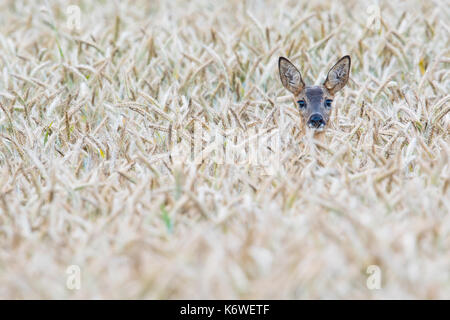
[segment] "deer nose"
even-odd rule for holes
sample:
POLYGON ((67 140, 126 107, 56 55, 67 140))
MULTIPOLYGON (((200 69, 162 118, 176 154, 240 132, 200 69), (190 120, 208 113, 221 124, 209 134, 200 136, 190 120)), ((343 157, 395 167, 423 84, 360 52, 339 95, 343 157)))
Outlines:
POLYGON ((325 122, 322 116, 323 115, 317 114, 313 114, 310 118, 308 122, 309 127, 316 128, 318 128, 325 125, 325 122))

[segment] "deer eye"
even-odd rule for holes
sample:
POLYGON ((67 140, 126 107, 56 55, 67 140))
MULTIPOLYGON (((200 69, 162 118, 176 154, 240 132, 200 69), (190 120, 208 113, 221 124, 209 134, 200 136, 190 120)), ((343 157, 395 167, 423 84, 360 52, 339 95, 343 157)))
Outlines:
POLYGON ((329 108, 330 108, 333 101, 334 100, 328 99, 325 101, 325 106, 329 108))
POLYGON ((303 100, 299 100, 298 102, 297 100, 298 106, 299 104, 300 109, 304 109, 306 106, 306 102, 303 100))

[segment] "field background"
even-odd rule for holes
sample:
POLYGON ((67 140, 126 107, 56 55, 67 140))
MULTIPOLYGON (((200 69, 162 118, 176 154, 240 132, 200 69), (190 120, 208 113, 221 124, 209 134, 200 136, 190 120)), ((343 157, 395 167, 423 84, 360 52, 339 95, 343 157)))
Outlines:
POLYGON ((380 1, 379 6, 369 1, 85 1, 3 1, 0 5, 0 298, 270 298, 450 298, 449 104, 450 78, 449 7, 447 1, 380 1), (267 176, 258 165, 219 164, 208 156, 200 164, 167 157, 173 136, 189 146, 195 124, 207 131, 232 129, 243 133, 250 128, 280 131, 284 139, 279 170, 267 176), (344 54, 352 55, 351 80, 335 99, 331 123, 322 143, 302 134, 299 115, 294 102, 279 80, 277 66, 278 56, 286 56, 299 67, 307 84, 323 82, 329 68, 344 54), (67 270, 70 265, 80 266, 81 289, 69 290, 67 270), (381 290, 369 290, 366 284, 371 264, 381 271, 381 290), (72 29, 70 4, 80 6, 80 30, 72 29))

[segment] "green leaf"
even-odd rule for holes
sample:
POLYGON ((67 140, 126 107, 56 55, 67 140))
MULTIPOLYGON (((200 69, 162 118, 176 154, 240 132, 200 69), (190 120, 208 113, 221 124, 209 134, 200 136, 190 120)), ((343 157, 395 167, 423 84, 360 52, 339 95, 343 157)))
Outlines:
POLYGON ((51 129, 51 127, 53 123, 53 121, 52 121, 49 126, 48 126, 44 136, 44 146, 47 143, 49 134, 51 129))
POLYGON ((162 213, 162 218, 166 226, 169 233, 171 234, 173 231, 173 224, 167 211, 164 204, 162 204, 160 208, 162 213))

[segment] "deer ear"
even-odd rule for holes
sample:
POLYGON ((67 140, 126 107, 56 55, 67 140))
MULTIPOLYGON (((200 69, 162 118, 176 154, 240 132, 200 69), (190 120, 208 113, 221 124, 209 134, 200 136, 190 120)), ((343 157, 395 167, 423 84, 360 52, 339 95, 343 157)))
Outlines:
POLYGON ((340 90, 345 86, 348 81, 349 77, 351 62, 350 56, 346 55, 339 60, 329 71, 326 79, 323 85, 333 94, 340 90))
POLYGON ((279 72, 281 81, 284 87, 294 94, 297 95, 304 89, 305 85, 303 81, 300 73, 296 67, 287 59, 283 57, 279 57, 279 72))

